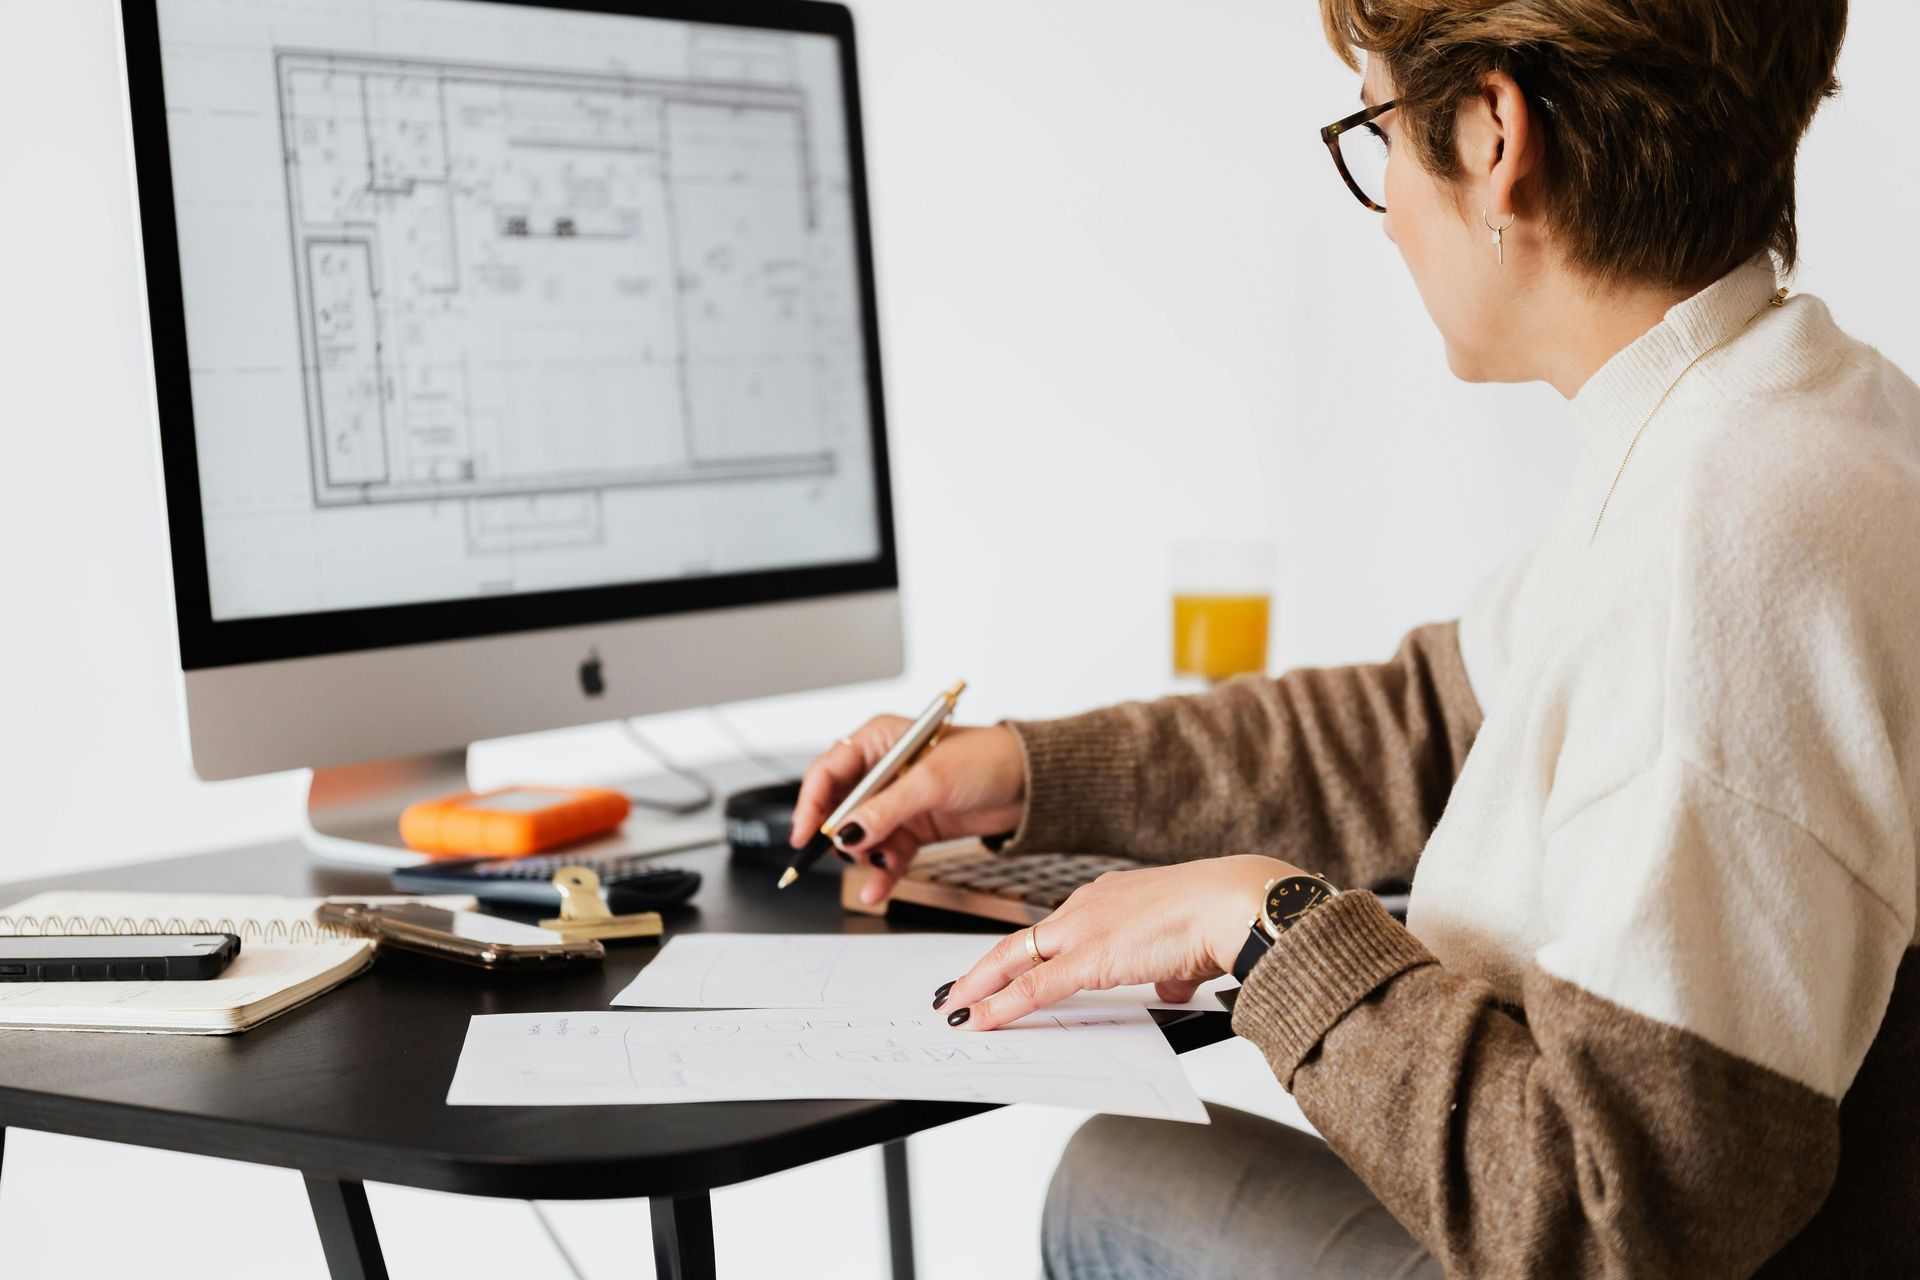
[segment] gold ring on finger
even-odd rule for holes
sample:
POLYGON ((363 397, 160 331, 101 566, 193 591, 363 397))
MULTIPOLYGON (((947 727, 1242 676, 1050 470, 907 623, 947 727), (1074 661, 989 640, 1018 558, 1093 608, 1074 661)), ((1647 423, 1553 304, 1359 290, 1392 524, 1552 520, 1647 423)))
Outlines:
POLYGON ((1044 958, 1037 940, 1037 925, 1031 927, 1024 933, 1024 942, 1026 950, 1033 964, 1037 966, 1044 962, 1044 958))

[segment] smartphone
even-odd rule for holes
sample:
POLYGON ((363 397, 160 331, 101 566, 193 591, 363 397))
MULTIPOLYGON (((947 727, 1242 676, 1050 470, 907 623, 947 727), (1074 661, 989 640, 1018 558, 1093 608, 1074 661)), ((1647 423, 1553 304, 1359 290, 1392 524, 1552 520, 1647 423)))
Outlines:
POLYGON ((322 905, 316 914, 319 921, 378 939, 381 943, 493 971, 534 971, 597 964, 604 959, 605 949, 599 941, 570 941, 554 931, 474 912, 457 912, 416 904, 382 905, 331 902, 322 905))
POLYGON ((241 938, 229 933, 176 935, 0 936, 0 981, 15 982, 87 980, 203 980, 218 976, 241 951, 241 938))

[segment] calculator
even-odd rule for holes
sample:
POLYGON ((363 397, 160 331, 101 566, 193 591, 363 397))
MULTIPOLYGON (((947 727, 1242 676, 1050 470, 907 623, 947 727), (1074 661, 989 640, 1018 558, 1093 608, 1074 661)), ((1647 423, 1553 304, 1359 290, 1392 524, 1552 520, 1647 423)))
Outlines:
POLYGON ((600 881, 608 910, 617 915, 666 909, 689 900, 701 885, 700 873, 689 868, 661 864, 657 857, 624 852, 594 854, 562 852, 513 857, 442 860, 392 871, 394 889, 410 893, 441 894, 469 894, 482 902, 507 907, 555 909, 561 901, 561 893, 551 879, 562 867, 579 866, 592 870, 600 881))
MULTIPOLYGON (((1021 926, 1039 923, 1064 903, 1074 890, 1110 871, 1126 871, 1156 864, 1110 855, 1028 854, 1001 855, 988 850, 980 842, 971 840, 922 851, 885 901, 875 906, 860 902, 860 892, 875 872, 857 864, 842 871, 841 906, 850 912, 885 915, 891 905, 903 902, 1021 926)), ((1390 914, 1404 922, 1407 908, 1406 885, 1382 885, 1372 887, 1390 914)))
POLYGON ((842 907, 865 914, 883 914, 892 903, 910 903, 1022 926, 1042 921, 1076 889, 1109 871, 1136 869, 1150 864, 1122 857, 1039 853, 1001 856, 987 850, 976 840, 921 852, 884 902, 875 907, 861 903, 858 894, 873 871, 856 865, 842 871, 842 907))

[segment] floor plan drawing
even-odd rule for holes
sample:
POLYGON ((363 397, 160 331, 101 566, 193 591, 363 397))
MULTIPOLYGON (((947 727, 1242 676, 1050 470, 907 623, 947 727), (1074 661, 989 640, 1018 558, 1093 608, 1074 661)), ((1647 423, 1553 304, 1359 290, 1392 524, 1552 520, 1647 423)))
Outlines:
MULTIPOLYGON (((615 1006, 730 1009, 735 1008, 827 1008, 907 1004, 951 977, 969 971, 986 951, 990 936, 926 932, 862 935, 699 932, 679 934, 665 942, 660 953, 612 1000, 615 1006)), ((1188 1002, 1163 1002, 1151 983, 1080 994, 1079 1002, 1129 1004, 1157 1008, 1225 1009, 1216 993, 1231 980, 1217 979, 1203 985, 1188 1002)))
POLYGON ((1170 1045, 1145 1007, 1063 1002, 989 1033, 953 1028, 916 998, 913 1006, 875 1005, 840 1009, 549 1013, 473 1016, 447 1099, 449 1105, 629 1105, 790 1098, 858 1098, 942 1100, 981 1104, 1023 1102, 1203 1123, 1209 1118, 1170 1045))
POLYGON ((835 469, 834 389, 823 374, 809 243, 819 215, 809 161, 807 100, 748 46, 716 49, 707 62, 752 78, 674 80, 282 49, 274 55, 315 506, 467 500, 470 553, 590 543, 600 536, 599 493, 613 489, 827 475, 835 469))
MULTIPOLYGON (((621 610, 700 598, 808 590, 815 570, 873 566, 887 557, 890 489, 862 137, 850 47, 839 34, 636 14, 618 6, 543 6, 443 0, 159 0, 167 156, 191 404, 175 408, 192 431, 212 617, 219 621, 616 589, 621 610)), ((613 609, 608 594, 567 608, 613 609)))

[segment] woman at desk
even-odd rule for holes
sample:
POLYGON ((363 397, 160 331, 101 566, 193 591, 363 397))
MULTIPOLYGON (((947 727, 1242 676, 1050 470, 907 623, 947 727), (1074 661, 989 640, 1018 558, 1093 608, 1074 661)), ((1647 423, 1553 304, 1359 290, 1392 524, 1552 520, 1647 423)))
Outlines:
MULTIPOLYGON (((1482 582, 1459 620, 1418 628, 1385 664, 1294 673, 1061 720, 958 730, 841 829, 844 852, 898 877, 925 840, 1012 832, 1005 849, 1117 853, 1165 865, 1106 876, 934 995, 953 1023, 989 1030, 1081 989, 1156 980, 1171 997, 1239 964, 1246 975, 1233 1017, 1326 1140, 1217 1106, 1210 1129, 1098 1117, 1074 1138, 1048 1196, 1043 1246, 1050 1276, 1920 1275, 1920 951, 1915 951, 1920 748, 1920 389, 1810 299, 1776 292, 1776 271, 1795 264, 1795 149, 1833 80, 1845 1, 1321 0, 1333 45, 1364 74, 1362 110, 1325 131, 1344 179, 1400 250, 1461 379, 1549 382, 1567 397, 1585 456, 1555 516, 1520 556, 1482 582), (1412 881, 1408 924, 1393 919, 1366 887, 1412 881), (1374 182, 1357 151, 1384 147, 1374 182)), ((905 724, 883 716, 822 756, 808 774, 795 827, 808 831, 905 724)))

